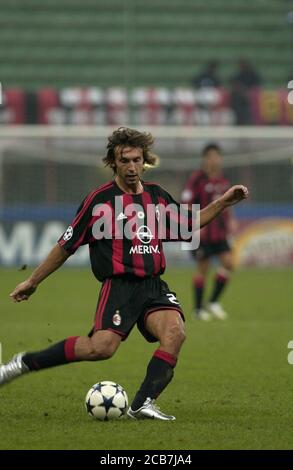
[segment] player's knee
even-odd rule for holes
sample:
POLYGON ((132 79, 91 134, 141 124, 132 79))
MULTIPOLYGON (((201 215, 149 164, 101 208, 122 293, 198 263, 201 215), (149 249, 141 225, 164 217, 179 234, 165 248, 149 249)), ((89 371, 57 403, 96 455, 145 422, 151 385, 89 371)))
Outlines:
POLYGON ((222 269, 224 269, 224 271, 227 271, 227 275, 228 274, 234 270, 234 262, 232 256, 228 256, 222 263, 222 269))
POLYGON ((110 359, 114 354, 116 350, 117 349, 109 346, 107 347, 103 347, 105 348, 100 351, 99 352, 99 359, 101 360, 110 359))
POLYGON ((181 346, 185 340, 186 338, 185 332, 181 324, 175 323, 171 323, 166 329, 163 339, 164 342, 170 344, 176 344, 177 346, 181 346))
POLYGON ((107 347, 109 348, 103 347, 105 348, 96 348, 98 349, 93 348, 90 352, 89 357, 90 355, 90 360, 96 361, 99 360, 103 360, 111 358, 115 352, 115 349, 113 348, 107 347))
POLYGON ((227 275, 234 270, 234 264, 232 258, 231 260, 229 259, 228 261, 227 259, 223 265, 223 268, 222 268, 227 274, 227 275))
POLYGON ((103 339, 102 341, 96 344, 94 343, 91 345, 91 349, 90 354, 91 360, 103 360, 111 358, 114 354, 117 349, 118 345, 110 339, 103 339))
POLYGON ((235 267, 233 261, 231 261, 228 266, 227 268, 229 272, 230 272, 234 271, 235 267))
POLYGON ((186 339, 186 335, 185 331, 181 328, 177 335, 177 341, 180 345, 181 346, 184 342, 186 339))

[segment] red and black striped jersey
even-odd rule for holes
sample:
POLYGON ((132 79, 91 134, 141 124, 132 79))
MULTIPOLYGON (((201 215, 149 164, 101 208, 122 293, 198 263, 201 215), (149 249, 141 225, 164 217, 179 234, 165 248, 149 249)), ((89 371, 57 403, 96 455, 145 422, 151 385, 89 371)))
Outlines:
POLYGON ((91 192, 84 200, 78 209, 74 219, 58 242, 69 254, 73 254, 81 245, 89 244, 89 248, 92 270, 97 279, 101 281, 107 278, 115 276, 132 275, 143 278, 155 276, 164 272, 166 264, 163 249, 163 241, 190 240, 195 226, 195 214, 189 210, 187 205, 183 208, 163 189, 158 185, 142 181, 144 191, 140 194, 126 194, 118 186, 114 180, 91 192))
MULTIPOLYGON (((229 181, 222 175, 212 178, 207 175, 203 170, 199 170, 192 173, 186 184, 181 197, 182 203, 195 204, 199 204, 201 209, 202 209, 223 194, 229 189, 230 185, 229 181)), ((206 243, 215 243, 223 240, 227 238, 228 232, 229 210, 225 210, 220 214, 201 230, 201 242, 206 243)))

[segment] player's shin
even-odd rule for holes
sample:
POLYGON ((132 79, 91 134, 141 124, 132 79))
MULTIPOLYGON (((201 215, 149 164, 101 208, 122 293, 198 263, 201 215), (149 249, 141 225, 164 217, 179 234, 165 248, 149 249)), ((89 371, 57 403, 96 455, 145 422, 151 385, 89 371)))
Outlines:
POLYGON ((220 268, 216 273, 215 281, 214 283, 214 287, 210 300, 210 302, 217 302, 222 293, 223 293, 224 289, 229 281, 230 276, 230 272, 226 269, 220 268))
POLYGON ((22 359, 24 363, 30 371, 34 371, 44 369, 77 361, 78 360, 75 355, 75 344, 78 338, 79 337, 70 337, 58 343, 57 343, 42 351, 29 353, 25 353, 22 359))
POLYGON ((171 354, 159 349, 157 349, 148 365, 146 375, 144 380, 131 405, 131 410, 137 410, 142 406, 147 398, 156 399, 172 380, 174 373, 174 369, 177 361, 176 357, 171 354))
POLYGON ((199 312, 202 307, 203 298, 204 290, 204 277, 200 275, 196 275, 193 279, 194 300, 195 310, 199 312))

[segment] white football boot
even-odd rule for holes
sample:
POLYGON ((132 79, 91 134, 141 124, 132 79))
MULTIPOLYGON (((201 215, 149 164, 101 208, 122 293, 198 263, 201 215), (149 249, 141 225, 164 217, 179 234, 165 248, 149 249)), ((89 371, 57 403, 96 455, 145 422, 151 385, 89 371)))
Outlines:
POLYGON ((211 315, 208 311, 204 309, 199 309, 201 310, 195 310, 193 315, 195 319, 205 321, 211 321, 211 315))
POLYGON ((154 402, 156 400, 149 398, 147 398, 141 407, 137 410, 132 410, 131 407, 128 409, 127 414, 130 418, 135 419, 155 419, 168 421, 171 420, 176 420, 175 416, 169 415, 167 415, 161 412, 158 406, 156 406, 154 402))
POLYGON ((228 318, 228 315, 222 307, 218 302, 212 302, 207 305, 207 310, 211 313, 213 317, 220 320, 224 320, 228 318))
POLYGON ((21 358, 25 355, 24 351, 23 353, 19 353, 14 356, 7 364, 1 365, 0 366, 0 386, 5 384, 9 382, 23 374, 29 372, 29 368, 25 365, 21 358))

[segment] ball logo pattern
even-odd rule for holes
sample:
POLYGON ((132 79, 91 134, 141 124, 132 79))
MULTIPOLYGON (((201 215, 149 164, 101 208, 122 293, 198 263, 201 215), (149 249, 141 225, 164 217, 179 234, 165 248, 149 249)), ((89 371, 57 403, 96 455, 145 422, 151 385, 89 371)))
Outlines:
POLYGON ((71 226, 69 226, 63 236, 63 239, 66 241, 70 240, 72 238, 73 234, 73 227, 71 226))
POLYGON ((128 398, 126 393, 122 386, 112 381, 103 381, 93 385, 86 395, 85 404, 86 410, 89 415, 95 419, 105 421, 122 418, 126 413, 128 406, 128 398))

